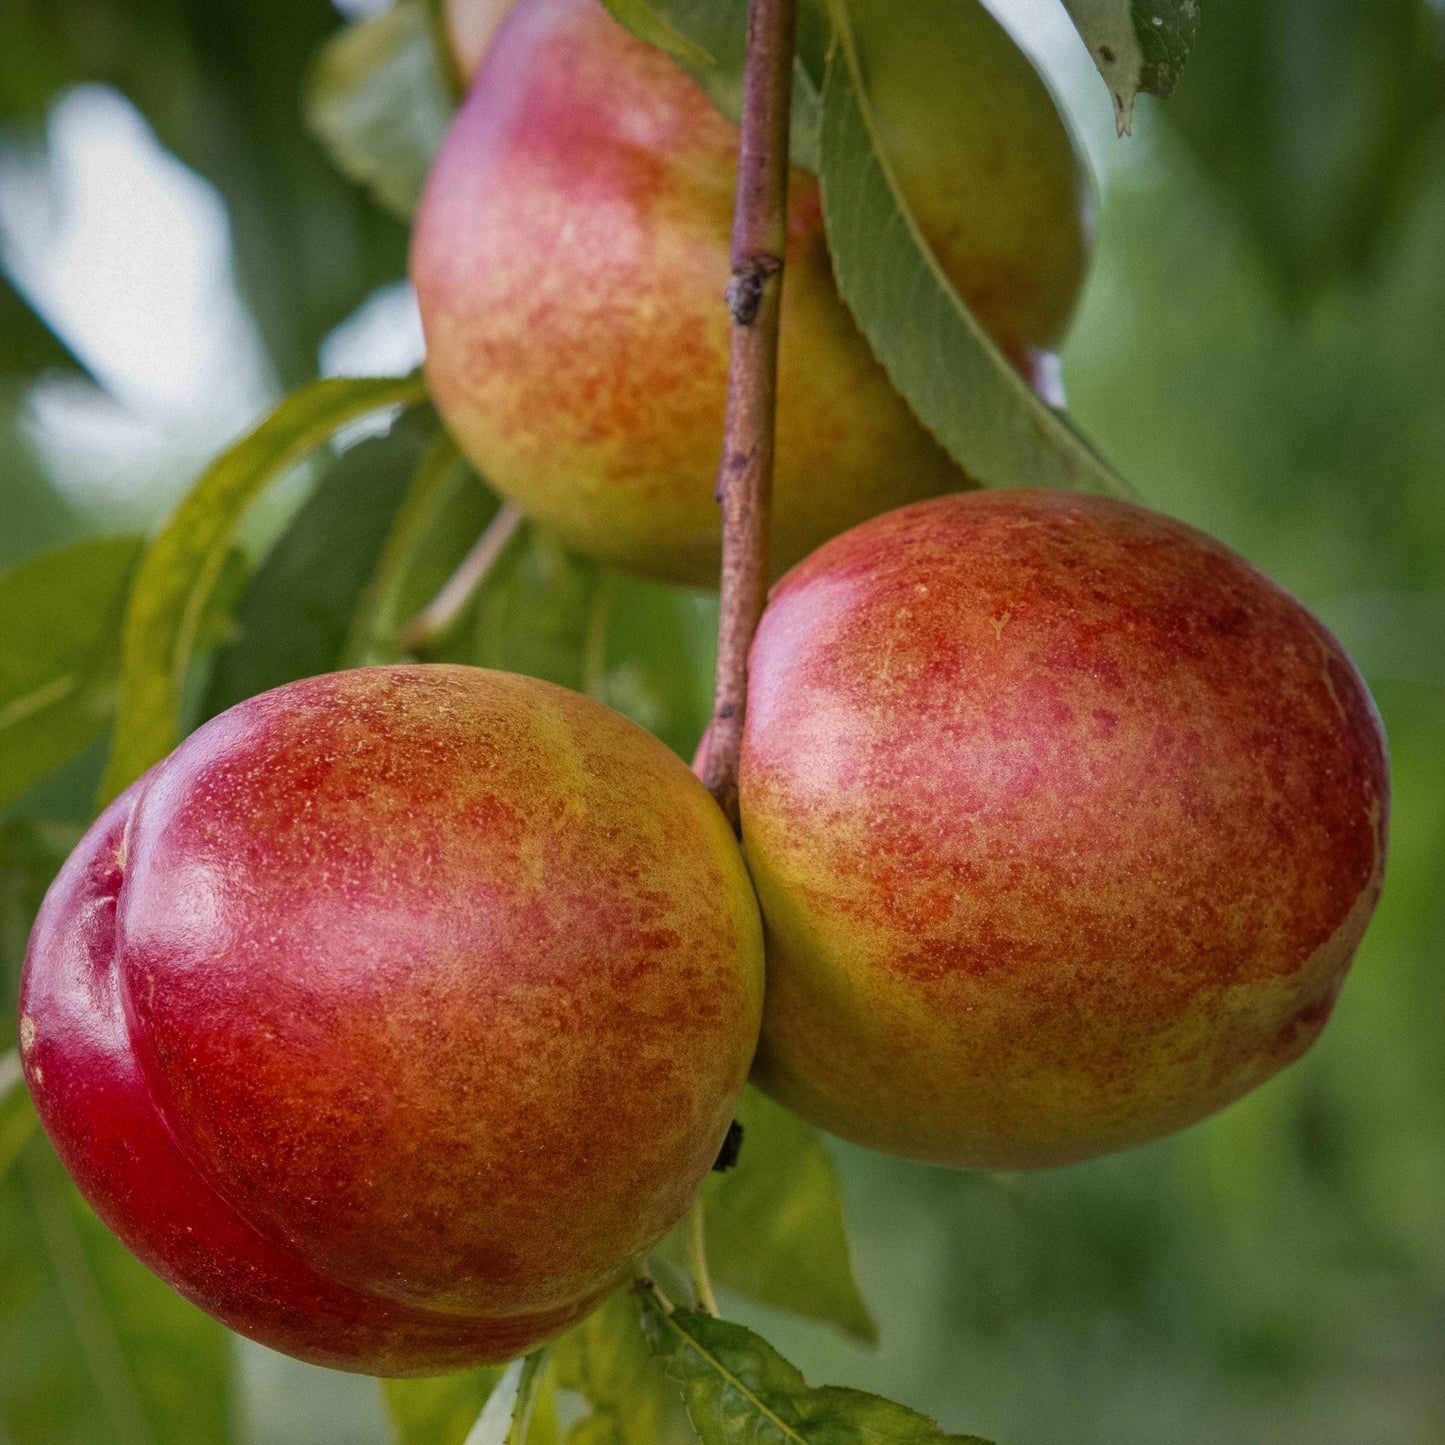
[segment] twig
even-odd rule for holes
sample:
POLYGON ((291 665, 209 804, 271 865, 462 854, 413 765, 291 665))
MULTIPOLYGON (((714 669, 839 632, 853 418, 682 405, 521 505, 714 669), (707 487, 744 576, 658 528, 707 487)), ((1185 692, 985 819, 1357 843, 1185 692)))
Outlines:
POLYGON ((423 650, 443 638, 481 586, 499 559, 524 519, 521 510, 507 501, 501 507, 456 570, 429 604, 398 630, 396 642, 403 651, 415 653, 423 650))
POLYGON ((706 1255, 704 1208, 702 1196, 698 1195, 687 1217, 686 1234, 686 1247, 689 1276, 697 1307, 716 1318, 720 1315, 712 1285, 706 1255))
POLYGON ((779 320, 785 250, 791 92, 797 0, 750 0, 739 162, 732 242, 732 275, 726 298, 733 319, 724 449, 716 487, 723 514, 723 551, 718 656, 714 706, 704 781, 738 832, 738 772, 746 701, 748 652, 765 602, 769 575, 769 537, 774 447, 779 320))

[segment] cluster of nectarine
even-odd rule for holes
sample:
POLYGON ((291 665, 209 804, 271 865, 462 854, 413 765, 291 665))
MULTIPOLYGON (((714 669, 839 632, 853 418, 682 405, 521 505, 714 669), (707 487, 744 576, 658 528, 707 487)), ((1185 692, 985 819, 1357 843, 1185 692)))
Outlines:
MULTIPOLYGON (((589 1312, 685 1212, 719 1150, 747 1075, 811 1122, 874 1148, 953 1165, 1027 1169, 1080 1160, 1159 1136, 1218 1109, 1300 1054, 1322 1029, 1380 889, 1389 785, 1380 728, 1364 685, 1335 641, 1297 602, 1219 544, 1140 507, 1054 492, 974 492, 891 388, 834 290, 813 178, 794 175, 785 291, 775 549, 794 569, 775 587, 754 644, 741 769, 741 847, 707 792, 660 742, 595 702, 534 680, 468 668, 398 665, 305 680, 250 700, 206 724, 105 811, 56 879, 36 924, 23 981, 20 1028, 25 1075, 52 1141, 99 1215, 161 1276, 237 1330, 307 1359, 375 1373, 427 1373, 516 1356, 589 1312)), ((691 78, 587 0, 518 0, 495 34, 436 166, 413 254, 435 397, 457 438, 498 489, 583 552, 668 578, 699 582, 716 571, 719 527, 710 491, 724 409, 727 242, 735 134, 691 78)), ((858 2, 860 38, 897 168, 939 261, 1008 356, 1030 369, 1059 338, 1084 270, 1083 182, 1066 128, 1029 63, 973 0, 952 0, 926 36, 858 2)))

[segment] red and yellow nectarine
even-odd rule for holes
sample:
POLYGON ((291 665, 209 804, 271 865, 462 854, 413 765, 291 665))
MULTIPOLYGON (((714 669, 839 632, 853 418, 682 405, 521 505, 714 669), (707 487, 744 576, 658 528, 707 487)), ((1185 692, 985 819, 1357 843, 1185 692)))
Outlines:
POLYGON ((587 1313, 684 1213, 727 1131, 756 1044, 762 981, 760 922, 739 852, 720 811, 678 758, 633 724, 588 699, 535 680, 460 667, 398 667, 316 677, 246 701, 204 726, 104 812, 51 887, 34 930, 21 991, 21 1045, 26 1078, 46 1129, 75 1180, 105 1222, 157 1274, 234 1329, 306 1360, 376 1374, 431 1373, 515 1357, 587 1313))
POLYGON ((893 1153, 954 1165, 1018 1170, 1076 1161, 1155 1138, 1218 1110, 1299 1056, 1321 1032, 1378 897, 1385 856, 1388 779, 1381 727, 1364 684, 1334 639, 1299 603, 1226 548, 1187 527, 1129 504, 1056 492, 979 492, 919 503, 858 527, 822 548, 776 586, 754 642, 740 790, 745 852, 764 912, 769 980, 756 1077, 774 1097, 835 1134, 893 1153))
MULTIPOLYGON (((738 133, 675 61, 631 36, 594 0, 519 0, 499 29, 436 161, 413 235, 412 268, 426 334, 428 383, 450 430, 491 483, 580 552, 670 580, 717 585, 720 525, 713 493, 725 406, 729 322, 725 305, 738 133)), ((976 0, 910 0, 905 25, 896 6, 859 2, 854 15, 874 105, 893 165, 943 269, 1002 348, 1021 368, 1042 373, 1072 311, 1087 260, 1085 184, 1071 138, 1045 86, 1021 51, 976 0)), ((968 484, 894 390, 835 289, 816 178, 793 169, 782 322, 773 548, 779 570, 848 526, 902 503, 968 484)))

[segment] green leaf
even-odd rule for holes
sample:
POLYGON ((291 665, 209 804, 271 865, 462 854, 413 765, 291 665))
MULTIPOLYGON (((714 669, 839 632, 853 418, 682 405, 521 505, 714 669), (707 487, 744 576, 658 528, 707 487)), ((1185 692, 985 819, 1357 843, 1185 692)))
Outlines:
POLYGON ((394 660, 397 651, 390 641, 402 618, 402 598, 429 540, 467 473, 455 444, 445 432, 439 430, 421 459, 372 572, 354 610, 340 665, 357 666, 380 660, 394 660))
POLYGON ((711 712, 717 617, 717 595, 653 582, 619 572, 607 574, 605 630, 595 668, 593 694, 664 741, 682 756, 689 759, 711 712))
POLYGON ((664 18, 661 7, 646 0, 602 0, 610 13, 640 39, 671 54, 690 68, 710 67, 716 64, 715 57, 664 18))
POLYGON ((231 1438, 232 1407, 228 1336, 223 1328, 179 1297, 135 1260, 96 1219, 66 1178, 55 1156, 35 1137, 0 1187, 0 1428, 0 1438, 93 1445, 222 1445, 231 1438))
POLYGON ((446 61, 437 52, 434 26, 424 0, 401 0, 391 8, 345 27, 323 46, 307 93, 307 116, 311 128, 344 176, 370 189, 380 203, 406 220, 414 214, 434 157, 450 121, 453 106, 446 61))
POLYGON ((0 1181, 5 1176, 33 1132, 38 1121, 25 1086, 18 1052, 13 1049, 0 1055, 0 1181))
POLYGON ((0 807, 9 802, 91 744, 104 731, 114 710, 122 608, 142 545, 138 537, 86 541, 48 551, 28 559, 0 577, 0 807))
POLYGON ((596 564, 568 553, 553 537, 528 525, 496 566, 480 596, 468 660, 481 666, 518 672, 586 692, 594 690, 597 679, 589 675, 588 654, 595 647, 598 616, 604 627, 606 599, 601 570, 596 564))
POLYGON ((678 1392, 649 1350, 627 1289, 617 1291, 594 1313, 560 1339, 554 1346, 555 1385, 580 1394, 592 1408, 589 1414, 574 1425, 568 1436, 568 1445, 657 1445, 661 1439, 677 1437, 680 1413, 678 1392))
POLYGON ((387 1379, 379 1382, 384 1405, 398 1445, 464 1445, 473 1426, 503 1375, 505 1367, 497 1366, 431 1379, 387 1379))
POLYGON ((1063 0, 1112 96, 1119 135, 1130 133, 1136 96, 1142 92, 1165 97, 1170 96, 1199 33, 1200 0, 1063 0))
POLYGON ((556 1445, 556 1424, 550 1377, 550 1347, 545 1347, 508 1366, 466 1438, 465 1445, 556 1445))
MULTIPOLYGON (((844 1217, 842 1191, 830 1156, 819 1132, 751 1087, 745 1094, 738 1115, 744 1131, 739 1163, 731 1170, 710 1177, 704 1192, 708 1263, 714 1280, 751 1298, 808 1317, 828 1322, 869 1343, 876 1341, 878 1332, 854 1280, 844 1217)), ((682 1260, 675 1241, 669 1240, 669 1257, 682 1260)))
POLYGON ((525 523, 449 635, 426 650, 428 656, 533 675, 589 694, 652 731, 682 756, 689 756, 709 716, 711 701, 711 656, 716 636, 716 596, 642 580, 604 568, 567 550, 550 534, 525 523))
POLYGON ((829 61, 823 89, 822 188, 826 227, 840 291, 894 383, 936 438, 977 482, 992 487, 1045 486, 1128 495, 1128 487, 1067 420, 1041 400, 976 321, 942 271, 910 213, 884 155, 865 91, 843 0, 831 0, 839 37, 829 61))
POLYGON ((0 1050, 12 1047, 16 1038, 16 1006, 21 969, 33 921, 51 881, 81 835, 81 829, 71 825, 11 819, 0 824, 0 1050))
POLYGON ((503 552, 473 601, 445 637, 427 649, 427 656, 532 675, 595 696, 657 735, 683 756, 689 756, 707 720, 711 701, 711 659, 716 631, 716 595, 649 582, 605 569, 568 551, 549 533, 526 523, 503 552))
POLYGON ((568 552, 554 537, 528 524, 499 559, 470 612, 471 628, 458 627, 451 638, 428 655, 539 677, 596 697, 659 736, 683 756, 688 756, 707 719, 711 693, 710 657, 715 635, 716 597, 631 578, 568 552))
POLYGON ((235 612, 236 640, 217 655, 203 712, 209 717, 248 697, 296 679, 333 670, 340 665, 357 604, 370 579, 404 495, 436 428, 430 412, 422 417, 403 415, 386 435, 365 439, 337 457, 311 496, 250 581, 235 612))
POLYGON ((946 1435, 932 1420, 896 1402, 846 1387, 809 1387, 800 1372, 757 1334, 737 1324, 679 1309, 668 1313, 651 1287, 643 1285, 637 1295, 647 1341, 682 1389, 692 1423, 705 1445, 893 1445, 988 1445, 976 1436, 946 1435))
POLYGON ((178 738, 180 704, 200 621, 227 556, 231 541, 248 506, 270 482, 349 421, 374 411, 421 400, 426 392, 419 376, 397 378, 327 379, 293 392, 271 415, 208 467, 148 548, 133 585, 123 627, 120 691, 114 742, 101 792, 107 802, 173 748, 178 738))
MULTIPOLYGON (((604 0, 610 12, 639 38, 670 53, 695 77, 717 109, 735 125, 740 118, 746 44, 747 0, 604 0)), ((817 86, 830 33, 825 14, 815 0, 801 0, 798 19, 798 57, 794 70, 790 155, 794 163, 817 172, 820 102, 817 86)))

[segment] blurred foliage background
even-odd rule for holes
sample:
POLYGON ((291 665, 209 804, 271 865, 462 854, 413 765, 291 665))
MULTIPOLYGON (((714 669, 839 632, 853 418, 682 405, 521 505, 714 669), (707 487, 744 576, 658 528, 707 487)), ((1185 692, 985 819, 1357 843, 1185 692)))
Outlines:
MULTIPOLYGON (((872 1387, 1007 1445, 1432 1445, 1445 1437, 1445 384, 1445 9, 1421 0, 1205 0, 1202 40, 1175 100, 1143 106, 1132 141, 1113 139, 1107 97, 1053 0, 998 0, 1077 118, 1100 177, 1098 264, 1064 361, 1074 415, 1152 504, 1216 533, 1285 583, 1334 626, 1368 677, 1390 734, 1395 782, 1393 849, 1384 900, 1331 1026, 1311 1056, 1254 1095, 1182 1137, 1120 1157, 1040 1176, 1001 1178, 928 1170, 840 1147, 860 1278, 883 1328, 876 1351, 733 1300, 814 1379, 872 1387)), ((405 228, 336 175, 304 128, 300 95, 319 43, 343 18, 328 0, 0 0, 0 570, 58 542, 150 530, 208 456, 289 387, 320 372, 397 372, 415 363, 420 342, 404 285, 405 228)), ((378 1443, 386 1436, 372 1383, 307 1368, 230 1338, 154 1281, 99 1229, 36 1136, 0 1186, 0 1439, 21 1445, 378 1443)), ((348 657, 346 626, 400 498, 396 478, 432 445, 425 417, 301 470, 249 524, 215 657, 193 688, 197 718, 262 685, 348 657)), ((454 641, 451 654, 538 672, 598 692, 686 751, 700 730, 708 688, 710 601, 603 574, 537 539, 518 551, 454 641)), ((13 1043, 13 997, 29 922, 47 879, 88 817, 104 741, 0 814, 1 1051, 13 1043)), ((459 474, 428 519, 402 611, 445 576, 493 505, 475 480, 459 474)))

